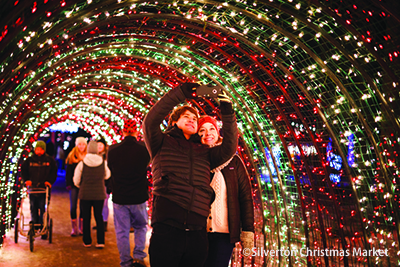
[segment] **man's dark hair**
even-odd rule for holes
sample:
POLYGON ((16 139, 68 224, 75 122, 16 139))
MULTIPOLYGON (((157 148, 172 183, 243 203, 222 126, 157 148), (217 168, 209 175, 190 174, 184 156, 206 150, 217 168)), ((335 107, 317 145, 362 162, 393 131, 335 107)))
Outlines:
POLYGON ((197 118, 199 118, 199 116, 198 111, 194 108, 188 105, 183 105, 185 106, 180 106, 174 109, 170 115, 168 123, 168 126, 171 127, 173 122, 177 122, 181 116, 183 114, 187 111, 188 111, 196 115, 197 118))

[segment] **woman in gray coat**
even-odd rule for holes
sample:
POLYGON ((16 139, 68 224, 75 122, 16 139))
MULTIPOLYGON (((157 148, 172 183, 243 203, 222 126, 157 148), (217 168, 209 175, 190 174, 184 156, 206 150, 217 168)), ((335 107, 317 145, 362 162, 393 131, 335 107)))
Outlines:
POLYGON ((106 197, 106 193, 104 184, 104 180, 109 178, 111 174, 106 162, 102 156, 98 155, 98 147, 96 141, 90 141, 88 145, 88 152, 82 161, 76 166, 73 179, 75 186, 79 187, 80 208, 82 213, 83 223, 83 242, 85 247, 90 247, 92 242, 90 225, 91 223, 91 209, 93 207, 97 230, 97 241, 96 248, 104 248, 104 225, 102 215, 103 204, 106 197))

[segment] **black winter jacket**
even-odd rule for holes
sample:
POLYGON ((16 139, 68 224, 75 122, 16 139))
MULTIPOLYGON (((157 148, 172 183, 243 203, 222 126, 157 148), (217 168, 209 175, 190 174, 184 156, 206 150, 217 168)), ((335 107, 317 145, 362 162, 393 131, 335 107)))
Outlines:
POLYGON ((55 160, 49 155, 45 154, 39 157, 35 154, 32 156, 27 158, 24 162, 21 167, 21 175, 23 182, 28 181, 28 180, 32 181, 32 187, 37 188, 45 188, 44 184, 46 181, 52 184, 56 181, 57 175, 57 168, 55 160))
MULTIPOLYGON (((235 115, 232 109, 231 103, 221 102, 221 108, 224 136, 223 142, 220 146, 211 148, 200 143, 200 138, 197 134, 193 135, 188 141, 183 134, 182 130, 175 126, 170 131, 163 133, 160 128, 160 125, 165 118, 176 105, 185 100, 185 96, 179 86, 170 91, 157 102, 150 110, 146 116, 143 123, 144 140, 152 159, 153 185, 153 193, 154 195, 163 197, 175 203, 189 212, 194 212, 206 218, 209 213, 210 207, 215 195, 213 190, 210 185, 210 169, 218 166, 230 159, 237 149, 238 135, 235 115)), ((157 209, 153 209, 153 215, 157 213, 157 209)))
POLYGON ((236 154, 229 164, 221 170, 226 184, 227 195, 228 215, 230 240, 231 244, 240 241, 240 230, 254 232, 254 215, 252 195, 250 183, 247 171, 241 159, 236 154))
POLYGON ((150 156, 143 142, 137 141, 135 137, 130 136, 126 136, 122 142, 114 145, 109 148, 108 157, 108 166, 111 172, 111 184, 113 192, 112 197, 113 202, 122 205, 126 205, 141 204, 148 200, 148 192, 147 169, 150 160, 150 156))

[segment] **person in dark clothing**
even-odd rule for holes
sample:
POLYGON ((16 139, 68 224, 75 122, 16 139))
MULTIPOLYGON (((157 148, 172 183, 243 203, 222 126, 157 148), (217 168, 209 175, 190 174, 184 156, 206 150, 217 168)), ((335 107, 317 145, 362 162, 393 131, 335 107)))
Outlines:
POLYGON ((78 226, 77 217, 77 213, 79 188, 74 185, 73 178, 76 166, 80 162, 81 162, 86 155, 87 151, 87 141, 85 137, 77 137, 75 140, 75 146, 68 155, 66 162, 66 173, 65 177, 66 181, 66 188, 69 192, 70 198, 70 214, 72 229, 71 236, 83 235, 83 223, 82 212, 79 212, 79 228, 78 226))
MULTIPOLYGON (((106 192, 106 198, 104 201, 104 203, 102 213, 104 224, 104 231, 107 231, 108 225, 108 219, 109 213, 108 202, 110 194, 107 189, 108 189, 108 184, 110 180, 111 179, 107 179, 105 182, 106 192)), ((98 154, 103 157, 104 161, 105 160, 107 159, 108 147, 106 140, 103 138, 99 138, 101 139, 97 140, 98 148, 98 154)), ((95 225, 92 229, 96 229, 95 225)))
MULTIPOLYGON (((52 184, 56 181, 57 175, 57 166, 55 161, 52 157, 45 153, 46 149, 46 143, 42 141, 37 141, 35 145, 34 154, 33 156, 27 158, 24 162, 21 167, 21 173, 22 181, 25 182, 25 185, 34 188, 44 188, 48 187, 51 188, 52 184)), ((31 219, 34 224, 43 224, 43 215, 45 211, 46 194, 35 193, 29 195, 30 203, 31 219)))
POLYGON ((82 213, 83 223, 83 242, 85 247, 90 247, 92 242, 91 233, 91 209, 93 207, 97 230, 97 241, 96 248, 104 248, 105 244, 104 235, 104 225, 102 215, 103 204, 106 197, 104 182, 104 180, 109 179, 110 175, 110 171, 107 165, 107 161, 104 161, 102 156, 98 155, 98 147, 96 141, 89 141, 87 153, 88 152, 82 161, 76 166, 73 179, 75 186, 79 187, 79 192, 80 208, 82 213))
POLYGON ((160 124, 173 108, 186 99, 195 98, 194 90, 200 85, 193 83, 185 83, 167 92, 150 110, 143 121, 144 139, 152 159, 153 185, 153 200, 152 225, 153 229, 149 247, 150 263, 152 267, 164 266, 203 266, 206 259, 208 246, 206 224, 211 204, 214 199, 214 192, 210 185, 210 171, 232 157, 236 150, 238 135, 235 115, 230 100, 224 95, 219 95, 220 105, 225 136, 221 146, 211 148, 202 144, 197 133, 197 126, 198 114, 197 110, 189 106, 182 106, 175 109, 170 116, 168 129, 163 133, 160 128, 160 124))
MULTIPOLYGON (((229 263, 235 243, 241 241, 242 246, 245 251, 252 251, 254 244, 254 214, 251 188, 249 178, 245 167, 238 155, 234 155, 231 159, 211 171, 212 175, 211 185, 216 195, 216 199, 211 206, 211 211, 207 221, 207 226, 209 246, 209 252, 204 267, 227 267, 229 263)), ((222 138, 219 134, 219 128, 215 119, 209 116, 204 116, 199 119, 198 132, 202 143, 211 147, 216 146, 221 144, 222 138)))
POLYGON ((137 140, 139 133, 136 120, 126 120, 124 124, 123 134, 124 138, 122 142, 111 146, 108 153, 108 165, 111 171, 112 196, 114 215, 114 222, 121 267, 141 266, 145 266, 143 260, 147 255, 145 251, 144 253, 148 221, 147 205, 148 195, 147 167, 150 161, 150 156, 143 142, 137 140), (131 226, 134 230, 135 246, 133 252, 133 258, 131 257, 129 235, 131 226))
POLYGON ((55 156, 55 147, 54 143, 50 140, 49 139, 46 145, 46 154, 48 154, 50 156, 54 158, 55 156))

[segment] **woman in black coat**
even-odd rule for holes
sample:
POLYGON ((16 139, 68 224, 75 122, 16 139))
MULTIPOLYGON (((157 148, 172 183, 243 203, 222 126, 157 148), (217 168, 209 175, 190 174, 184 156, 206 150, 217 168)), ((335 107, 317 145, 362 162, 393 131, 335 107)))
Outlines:
MULTIPOLYGON (((254 243, 254 217, 253 204, 250 183, 248 175, 243 163, 236 154, 231 159, 211 171, 212 175, 211 187, 215 190, 216 197, 211 207, 211 211, 207 223, 209 246, 208 258, 204 266, 208 267, 215 266, 221 267, 228 266, 231 255, 236 242, 241 241, 243 250, 252 250, 254 243)), ((222 139, 219 134, 219 128, 215 119, 209 116, 204 116, 200 118, 198 125, 198 133, 201 138, 202 143, 211 147, 219 145, 222 139)))

